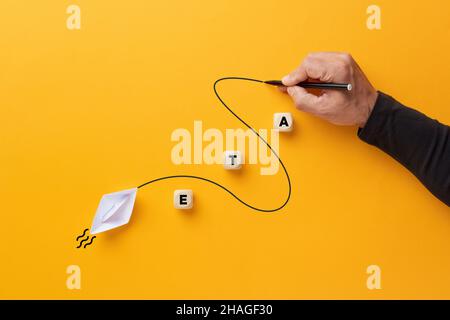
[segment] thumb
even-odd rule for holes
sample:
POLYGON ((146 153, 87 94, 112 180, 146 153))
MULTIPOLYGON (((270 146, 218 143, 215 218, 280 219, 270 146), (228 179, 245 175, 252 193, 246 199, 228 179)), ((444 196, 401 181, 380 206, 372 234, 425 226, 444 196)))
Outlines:
POLYGON ((293 86, 286 89, 288 93, 294 102, 297 108, 303 111, 310 113, 315 113, 319 106, 320 98, 312 94, 307 92, 304 88, 297 86, 293 86))

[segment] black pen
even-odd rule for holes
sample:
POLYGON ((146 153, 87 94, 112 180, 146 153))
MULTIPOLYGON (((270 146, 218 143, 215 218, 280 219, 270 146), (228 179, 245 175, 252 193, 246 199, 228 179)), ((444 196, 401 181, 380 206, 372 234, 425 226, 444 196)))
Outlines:
MULTIPOLYGON (((342 83, 326 83, 306 82, 301 82, 295 85, 298 86, 305 88, 324 89, 334 89, 351 91, 352 90, 352 86, 350 83, 346 84, 342 83)), ((267 81, 263 81, 264 83, 275 86, 284 86, 281 80, 268 80, 267 81)))

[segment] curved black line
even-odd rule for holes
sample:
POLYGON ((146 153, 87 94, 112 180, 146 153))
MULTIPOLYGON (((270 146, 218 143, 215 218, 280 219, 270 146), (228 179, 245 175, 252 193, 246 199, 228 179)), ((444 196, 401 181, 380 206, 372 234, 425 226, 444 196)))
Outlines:
POLYGON ((145 186, 158 181, 176 178, 188 178, 200 180, 208 182, 217 186, 227 192, 242 204, 254 210, 262 212, 274 212, 280 210, 286 206, 290 199, 292 189, 291 184, 290 178, 286 168, 279 156, 272 148, 268 142, 260 136, 258 132, 240 117, 229 107, 227 105, 218 93, 216 87, 219 82, 226 80, 242 80, 262 83, 265 81, 250 78, 240 77, 225 77, 219 79, 214 82, 213 89, 216 96, 225 108, 235 117, 242 123, 252 131, 260 140, 264 142, 274 155, 276 156, 284 171, 287 179, 288 185, 288 194, 283 204, 276 208, 270 209, 264 209, 258 208, 249 204, 241 199, 230 190, 222 185, 212 180, 203 177, 192 175, 176 175, 166 176, 154 179, 144 183, 138 186, 137 188, 141 188, 145 186))
POLYGON ((80 248, 85 241, 89 240, 89 236, 86 237, 88 238, 83 239, 80 243, 76 248, 80 248))
POLYGON ((87 248, 85 247, 89 245, 92 244, 93 241, 96 237, 97 236, 93 236, 90 241, 91 242, 86 243, 83 248, 87 248))
POLYGON ((85 234, 89 229, 90 228, 86 228, 83 232, 83 234, 77 237, 76 240, 76 241, 80 240, 78 239, 84 237, 85 234))

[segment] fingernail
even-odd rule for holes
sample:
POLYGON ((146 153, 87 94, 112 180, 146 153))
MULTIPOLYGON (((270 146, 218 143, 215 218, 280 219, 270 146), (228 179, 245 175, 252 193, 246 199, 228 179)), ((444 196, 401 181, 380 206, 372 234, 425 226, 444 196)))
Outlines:
POLYGON ((282 80, 283 84, 284 84, 288 83, 291 77, 289 76, 291 75, 287 75, 283 77, 282 80))

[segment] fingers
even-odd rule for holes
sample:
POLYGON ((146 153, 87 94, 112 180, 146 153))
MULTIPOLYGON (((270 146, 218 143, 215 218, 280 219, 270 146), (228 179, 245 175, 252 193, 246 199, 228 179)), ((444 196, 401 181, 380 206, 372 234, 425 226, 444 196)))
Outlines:
POLYGON ((342 53, 322 52, 309 54, 303 61, 302 64, 289 74, 282 79, 282 81, 285 86, 293 86, 303 81, 310 79, 318 80, 324 82, 342 81, 347 80, 351 75, 349 72, 352 66, 353 60, 349 54, 342 53))
POLYGON ((334 124, 345 125, 354 125, 363 126, 366 122, 377 96, 376 90, 372 87, 362 71, 354 60, 350 54, 333 52, 311 53, 304 60, 301 65, 282 80, 285 87, 280 90, 288 93, 294 102, 297 108, 326 120, 334 124), (355 86, 359 90, 354 90, 350 93, 336 90, 328 90, 312 92, 305 89, 297 85, 298 83, 310 80, 316 80, 313 82, 326 82, 349 83, 355 86))
POLYGON ((277 87, 280 92, 287 93, 287 87, 283 86, 279 86, 277 87))
POLYGON ((316 114, 320 107, 321 98, 307 92, 304 88, 297 86, 293 86, 291 87, 287 87, 287 92, 290 96, 294 102, 297 108, 306 112, 316 114))
POLYGON ((305 69, 304 64, 301 64, 301 65, 289 74, 282 78, 282 81, 285 86, 293 86, 299 83, 308 79, 308 76, 305 69))

